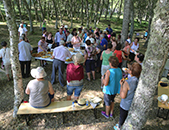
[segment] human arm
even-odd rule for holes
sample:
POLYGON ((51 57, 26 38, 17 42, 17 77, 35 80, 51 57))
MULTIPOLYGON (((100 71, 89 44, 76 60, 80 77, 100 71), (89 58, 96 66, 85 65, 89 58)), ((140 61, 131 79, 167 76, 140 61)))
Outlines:
POLYGON ((105 79, 103 74, 102 79, 102 81, 105 86, 107 86, 109 83, 110 71, 108 69, 105 74, 105 79))
POLYGON ((123 79, 121 79, 120 82, 121 87, 120 92, 120 97, 123 99, 125 99, 127 95, 127 93, 129 89, 129 84, 123 79))
POLYGON ((29 84, 29 82, 25 91, 25 93, 29 95, 30 93, 29 84))
POLYGON ((102 57, 103 53, 103 51, 100 58, 100 60, 104 59, 102 57))
POLYGON ((54 93, 54 91, 51 83, 48 81, 49 88, 49 92, 52 96, 54 93))

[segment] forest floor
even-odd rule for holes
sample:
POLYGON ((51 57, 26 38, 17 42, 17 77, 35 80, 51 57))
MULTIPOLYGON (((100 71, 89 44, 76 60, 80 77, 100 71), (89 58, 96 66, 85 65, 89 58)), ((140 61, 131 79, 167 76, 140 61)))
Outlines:
MULTIPOLYGON (((37 129, 35 130, 43 129, 72 130, 77 130, 75 129, 84 130, 106 130, 113 129, 114 124, 118 123, 119 117, 119 106, 121 99, 119 95, 116 96, 115 101, 114 114, 114 118, 110 119, 107 119, 101 115, 101 111, 105 109, 103 108, 98 110, 98 119, 95 119, 94 115, 92 110, 81 111, 75 112, 77 113, 69 112, 65 113, 66 117, 65 118, 65 122, 63 125, 62 114, 60 113, 46 114, 32 115, 29 124, 31 125, 27 126, 24 117, 20 117, 14 120, 12 117, 13 109, 14 98, 14 94, 13 81, 8 82, 5 74, 0 72, 0 93, 1 97, 0 102, 0 129, 11 130, 11 129, 20 130, 24 129, 25 130, 30 130, 37 129)), ((155 95, 152 106, 146 123, 143 130, 169 130, 169 121, 161 119, 156 116, 158 108, 157 95, 155 95)), ((96 73, 96 80, 89 82, 84 79, 84 86, 80 98, 89 98, 97 96, 103 98, 103 94, 100 87, 100 73, 96 73)), ((58 82, 53 86, 55 93, 55 101, 62 101, 66 100, 66 88, 63 90, 58 82)), ((33 47, 37 47, 37 44, 41 36, 41 32, 38 27, 35 27, 36 32, 32 35, 28 35, 29 37, 30 43, 33 47)), ((4 23, 0 23, 1 32, 0 33, 0 41, 6 40, 9 44, 9 41, 7 27, 4 23)), ((52 67, 52 63, 49 63, 45 69, 48 75, 45 79, 50 81, 51 77, 52 67)), ((24 91, 29 81, 34 78, 30 77, 23 80, 23 85, 24 91)), ((39 61, 32 60, 31 68, 39 67, 39 61)), ((142 47, 144 41, 140 41, 140 51, 144 54, 146 49, 142 47)), ((54 34, 56 31, 53 26, 47 26, 54 34)), ((28 95, 24 94, 24 100, 28 101, 28 95)), ((107 24, 105 24, 105 29, 107 24)), ((86 79, 86 73, 85 76, 86 79)))

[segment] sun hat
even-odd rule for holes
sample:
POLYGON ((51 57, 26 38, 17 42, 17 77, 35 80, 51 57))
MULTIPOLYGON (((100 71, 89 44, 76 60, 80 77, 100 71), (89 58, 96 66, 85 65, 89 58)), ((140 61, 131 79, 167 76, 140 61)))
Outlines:
POLYGON ((84 63, 85 59, 82 55, 83 54, 78 53, 76 54, 72 57, 72 60, 76 63, 80 63, 78 64, 84 63))
POLYGON ((79 106, 83 106, 86 105, 86 99, 79 99, 77 102, 77 103, 79 106))
POLYGON ((166 77, 162 77, 160 81, 164 83, 169 83, 169 81, 166 77))
POLYGON ((66 26, 65 24, 64 28, 68 28, 67 24, 66 26))
POLYGON ((35 78, 43 78, 47 76, 46 72, 45 72, 44 68, 40 67, 35 68, 37 69, 32 69, 31 72, 32 77, 35 78))
POLYGON ((161 96, 161 100, 165 102, 168 100, 168 96, 166 94, 162 94, 161 96))

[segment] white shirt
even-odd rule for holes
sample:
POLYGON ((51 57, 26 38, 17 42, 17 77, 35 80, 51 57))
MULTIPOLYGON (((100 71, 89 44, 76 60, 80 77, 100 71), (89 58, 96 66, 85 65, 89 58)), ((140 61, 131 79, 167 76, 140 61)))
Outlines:
POLYGON ((132 51, 131 49, 130 52, 133 53, 134 53, 132 50, 136 51, 137 51, 139 47, 139 43, 138 42, 136 46, 134 43, 134 41, 131 47, 132 51))
POLYGON ((55 43, 60 42, 60 41, 62 37, 65 41, 66 39, 66 37, 64 33, 60 34, 60 32, 57 32, 55 35, 55 43))
POLYGON ((20 32, 20 36, 22 36, 22 34, 26 34, 27 30, 25 27, 21 28, 22 27, 19 27, 18 32, 20 32))
POLYGON ((19 57, 19 61, 30 61, 31 59, 31 51, 33 50, 30 44, 24 41, 21 41, 18 45, 19 57))
POLYGON ((65 61, 67 57, 71 58, 71 54, 67 48, 66 48, 62 45, 58 47, 55 47, 53 53, 54 58, 65 62, 65 61))
POLYGON ((67 41, 65 42, 71 42, 71 40, 73 36, 71 33, 70 33, 67 38, 67 41))
POLYGON ((11 56, 10 53, 10 49, 8 48, 2 48, 0 51, 0 57, 2 57, 3 65, 7 65, 11 64, 10 60, 11 56))

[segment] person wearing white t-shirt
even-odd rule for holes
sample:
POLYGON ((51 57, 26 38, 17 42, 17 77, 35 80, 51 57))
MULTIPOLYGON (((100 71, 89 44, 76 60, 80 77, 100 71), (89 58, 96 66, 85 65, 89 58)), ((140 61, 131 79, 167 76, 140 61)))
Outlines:
POLYGON ((25 34, 26 37, 27 35, 27 30, 24 26, 23 28, 23 24, 20 24, 20 26, 18 30, 18 35, 21 36, 23 35, 21 34, 25 34))
POLYGON ((139 45, 138 41, 139 43, 139 38, 135 38, 134 42, 130 44, 130 49, 129 60, 130 58, 132 62, 133 61, 135 57, 135 55, 139 49, 139 45))
POLYGON ((10 57, 11 59, 10 50, 7 46, 7 44, 4 40, 3 42, 1 42, 2 47, 3 47, 0 51, 0 58, 2 58, 3 64, 5 66, 5 70, 8 80, 9 82, 10 80, 10 76, 9 76, 11 68, 11 64, 10 57))
POLYGON ((66 43, 67 47, 73 47, 71 43, 71 40, 73 36, 68 30, 66 33, 67 38, 66 43))

